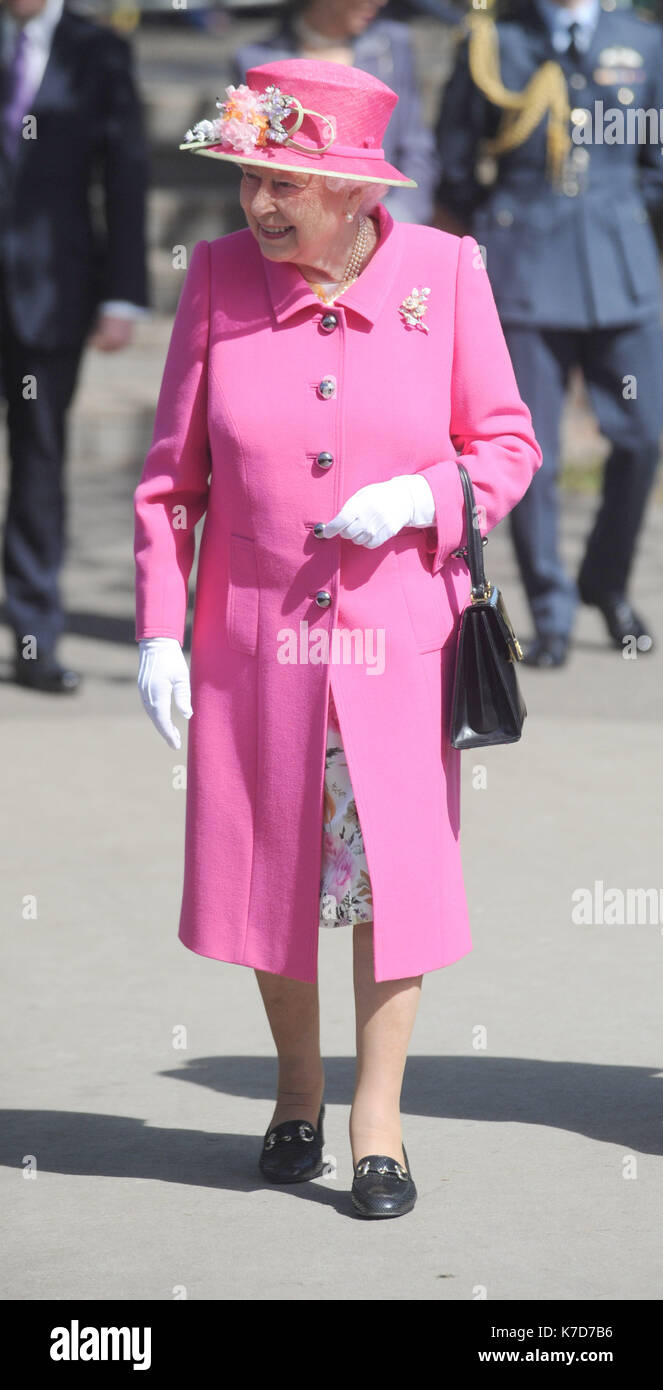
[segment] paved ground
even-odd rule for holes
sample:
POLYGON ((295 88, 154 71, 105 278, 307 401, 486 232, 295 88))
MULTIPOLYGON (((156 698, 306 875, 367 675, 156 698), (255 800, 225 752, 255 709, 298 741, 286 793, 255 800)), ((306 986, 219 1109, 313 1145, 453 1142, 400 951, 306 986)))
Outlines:
MULTIPOLYGON (((3 712, 3 902, 7 931, 1 1180, 13 1232, 2 1263, 2 1297, 170 1300, 183 1289, 190 1299, 386 1300, 660 1299, 663 1291, 661 1240, 660 987, 663 917, 638 925, 574 925, 571 896, 578 888, 660 888, 663 620, 658 619, 659 652, 628 662, 607 646, 598 616, 581 610, 572 662, 560 673, 520 672, 530 713, 521 745, 463 758, 463 851, 475 949, 464 961, 426 977, 403 1092, 404 1135, 420 1195, 413 1214, 394 1222, 365 1223, 351 1215, 348 1119, 354 1052, 350 934, 322 933, 320 975, 327 1079, 329 1176, 283 1192, 263 1185, 255 1164, 271 1110, 277 1070, 253 971, 196 957, 177 940, 185 794, 175 786, 183 758, 161 742, 142 711, 136 688, 137 649, 133 639, 132 495, 149 437, 169 323, 158 315, 123 358, 87 357, 72 426, 69 558, 64 581, 70 623, 62 654, 86 673, 80 697, 58 701, 8 684, 9 633, 0 626, 0 702, 3 712), (487 767, 487 787, 475 786, 478 762, 487 767)), ((661 611, 663 506, 657 501, 642 538, 632 593, 647 615, 661 611)), ((486 553, 489 575, 502 582, 519 635, 529 630, 505 525, 494 532, 486 553)), ((565 557, 575 569, 594 505, 589 496, 565 495, 565 557)), ((566 420, 566 456, 579 463, 598 446, 590 421, 575 409, 566 420)))
MULTIPOLYGON (((254 1167, 274 1096, 275 1062, 253 971, 196 957, 176 939, 185 794, 172 788, 178 756, 159 740, 138 702, 132 611, 131 495, 141 460, 112 464, 88 456, 71 467, 70 556, 65 578, 71 625, 62 652, 87 675, 81 697, 61 701, 4 685, 4 895, 8 942, 2 1181, 13 1227, 12 1252, 3 1259, 2 1288, 6 1298, 170 1299, 181 1285, 192 1299, 373 1299, 469 1300, 483 1287, 490 1299, 660 1298, 663 1288, 660 1230, 660 924, 575 926, 571 919, 571 893, 602 879, 606 888, 660 886, 661 653, 628 661, 606 647, 596 615, 581 611, 572 663, 561 673, 521 672, 530 715, 521 745, 487 751, 488 788, 473 788, 475 756, 463 756, 464 857, 475 950, 456 966, 427 975, 403 1092, 404 1133, 420 1196, 413 1214, 392 1223, 365 1223, 350 1216, 347 1123, 354 1067, 350 934, 323 933, 320 965, 331 1175, 299 1190, 266 1189, 254 1167), (37 1162, 37 1178, 22 1175, 30 1154, 37 1162), (486 1029, 486 1047, 475 1051, 476 1028, 486 1029), (22 916, 33 894, 38 915, 22 916), (183 1025, 187 1048, 174 1044, 183 1025)), ((663 509, 655 509, 643 537, 633 591, 646 613, 659 610, 663 509)), ((491 537, 489 575, 502 580, 520 634, 528 628, 504 524, 491 537)), ((569 564, 576 562, 592 504, 567 497, 564 541, 569 564)), ((0 656, 9 657, 9 634, 2 628, 0 656)))

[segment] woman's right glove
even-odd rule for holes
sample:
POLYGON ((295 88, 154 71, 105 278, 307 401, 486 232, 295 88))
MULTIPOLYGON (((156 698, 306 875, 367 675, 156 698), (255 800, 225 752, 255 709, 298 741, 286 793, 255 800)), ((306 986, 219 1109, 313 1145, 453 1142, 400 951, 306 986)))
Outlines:
POLYGON ((164 637, 142 639, 139 643, 139 662, 138 687, 145 709, 157 729, 172 748, 180 749, 181 737, 171 718, 171 694, 179 711, 187 719, 192 716, 189 669, 180 644, 176 639, 164 637))

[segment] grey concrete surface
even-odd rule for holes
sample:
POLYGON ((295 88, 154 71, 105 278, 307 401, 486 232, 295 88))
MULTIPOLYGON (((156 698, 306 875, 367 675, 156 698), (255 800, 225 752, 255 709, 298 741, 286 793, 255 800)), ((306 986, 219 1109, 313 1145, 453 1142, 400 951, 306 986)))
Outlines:
MULTIPOLYGON (((255 1164, 271 1111, 276 1073, 271 1040, 252 970, 194 956, 177 939, 185 799, 177 778, 184 758, 161 742, 139 705, 132 610, 132 490, 141 464, 83 456, 70 470, 70 546, 64 585, 70 620, 61 653, 86 674, 83 691, 69 700, 25 692, 9 683, 10 633, 0 628, 0 699, 3 709, 4 1070, 1 1175, 7 1229, 0 1287, 5 1299, 172 1299, 182 1287, 191 1299, 385 1300, 561 1299, 659 1299, 663 1290, 661 1243, 660 999, 661 923, 574 926, 571 894, 580 887, 660 887, 661 651, 629 661, 606 645, 599 616, 582 609, 571 663, 559 673, 520 672, 530 713, 521 744, 463 756, 463 853, 475 948, 462 962, 426 976, 403 1089, 403 1131, 420 1197, 412 1214, 391 1222, 367 1223, 351 1216, 348 1111, 352 1093, 354 1037, 350 931, 321 934, 320 978, 330 1174, 311 1184, 280 1190, 263 1185, 255 1164), (476 786, 479 762, 487 769, 487 787, 476 786)), ((646 614, 660 608, 663 508, 650 511, 637 562, 633 592, 646 614)), ((502 583, 519 634, 529 627, 504 523, 486 547, 488 574, 502 583)), ((574 566, 592 512, 589 498, 566 496, 564 553, 574 566)))
MULTIPOLYGON (((276 1074, 271 1038, 252 970, 196 957, 177 940, 184 825, 183 756, 162 743, 139 705, 133 623, 132 496, 148 441, 171 320, 159 312, 122 357, 87 356, 71 425, 68 558, 63 580, 69 622, 61 654, 85 673, 84 689, 72 700, 24 692, 9 682, 10 634, 0 626, 4 974, 1 1179, 5 1234, 0 1293, 4 1299, 194 1299, 285 1300, 659 1299, 662 1295, 660 970, 663 923, 574 925, 571 895, 580 888, 661 888, 662 504, 650 510, 634 573, 633 598, 655 621, 661 649, 629 662, 607 645, 599 616, 581 609, 571 663, 559 673, 520 672, 529 713, 521 744, 463 756, 462 846, 475 947, 463 961, 426 976, 402 1094, 403 1132, 420 1196, 413 1213, 393 1222, 364 1222, 351 1215, 348 1113, 353 1084, 354 1032, 350 932, 321 933, 320 976, 330 1174, 311 1184, 280 1190, 264 1185, 256 1168, 262 1134, 271 1114, 276 1074)), ((204 59, 213 96, 213 50, 190 35, 176 50, 172 87, 159 79, 173 42, 139 39, 141 73, 164 108, 184 69, 194 85, 204 59)), ((489 576, 502 584, 518 633, 527 637, 529 624, 504 523, 493 534, 485 554, 489 576)), ((594 504, 590 496, 565 495, 564 552, 571 569, 577 565, 594 504)), ((565 423, 565 455, 578 463, 604 448, 578 398, 565 423)))

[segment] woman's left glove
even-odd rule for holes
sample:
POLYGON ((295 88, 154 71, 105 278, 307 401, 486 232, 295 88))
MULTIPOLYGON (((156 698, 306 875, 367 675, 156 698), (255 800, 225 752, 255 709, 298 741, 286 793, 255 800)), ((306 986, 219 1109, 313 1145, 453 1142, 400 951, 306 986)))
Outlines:
POLYGON ((429 483, 421 474, 398 475, 384 482, 369 484, 361 488, 350 497, 332 520, 324 524, 324 529, 320 534, 325 538, 340 536, 370 548, 375 548, 393 537, 406 526, 425 527, 435 524, 435 499, 429 483))
POLYGON ((175 704, 180 713, 187 719, 192 716, 189 669, 179 641, 172 638, 156 637, 139 641, 139 662, 138 687, 145 709, 158 731, 171 747, 179 749, 181 745, 181 736, 171 719, 171 696, 174 696, 175 704))

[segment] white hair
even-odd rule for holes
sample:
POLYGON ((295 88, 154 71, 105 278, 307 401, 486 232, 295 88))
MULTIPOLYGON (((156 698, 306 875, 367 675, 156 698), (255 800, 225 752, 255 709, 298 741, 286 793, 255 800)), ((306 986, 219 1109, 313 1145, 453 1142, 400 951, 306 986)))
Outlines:
POLYGON ((353 190, 359 187, 365 190, 358 206, 358 212, 369 215, 382 200, 388 192, 391 185, 375 183, 365 184, 354 181, 350 176, 343 178, 339 176, 324 176, 324 182, 327 188, 333 192, 341 191, 341 189, 348 188, 353 190))

